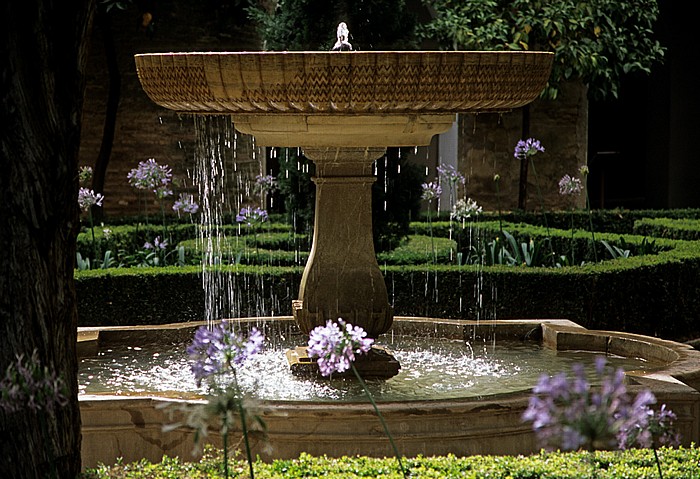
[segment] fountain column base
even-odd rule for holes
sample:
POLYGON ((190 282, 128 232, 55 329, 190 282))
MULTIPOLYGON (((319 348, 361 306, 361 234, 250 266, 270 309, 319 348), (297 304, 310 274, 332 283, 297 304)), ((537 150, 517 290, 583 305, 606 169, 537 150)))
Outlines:
MULTIPOLYGON (((380 346, 373 346, 366 355, 357 356, 353 364, 362 378, 389 378, 398 374, 400 369, 400 364, 388 350, 380 346)), ((300 346, 286 351, 286 356, 292 373, 296 375, 305 376, 321 376, 316 359, 308 356, 306 346, 300 346)), ((354 377, 353 370, 348 370, 341 373, 335 373, 333 377, 354 377)))
POLYGON ((389 303, 386 285, 375 255, 372 232, 371 186, 376 181, 372 171, 372 162, 384 154, 385 148, 371 148, 355 147, 330 148, 305 148, 303 153, 316 164, 316 204, 313 240, 311 252, 301 280, 299 299, 293 302, 294 317, 301 331, 307 334, 317 326, 325 326, 327 321, 341 318, 348 323, 362 327, 370 338, 376 338, 390 329, 393 319, 393 309, 389 303))

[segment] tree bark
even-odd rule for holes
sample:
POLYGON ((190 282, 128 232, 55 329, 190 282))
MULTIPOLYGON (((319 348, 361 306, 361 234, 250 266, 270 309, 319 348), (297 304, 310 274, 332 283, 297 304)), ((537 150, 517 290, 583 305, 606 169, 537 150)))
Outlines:
POLYGON ((74 2, 55 2, 7 1, 0 8, 0 82, 0 117, 3 127, 0 131, 0 310, 0 375, 21 353, 27 359, 36 348, 42 366, 55 370, 67 385, 68 406, 58 407, 54 415, 25 408, 13 413, 0 411, 0 478, 76 477, 80 470, 80 417, 78 403, 76 341, 77 310, 73 278, 75 255, 75 242, 79 224, 77 167, 82 105, 84 90, 87 41, 94 8, 93 0, 79 0, 74 2))
MULTIPOLYGON (((114 36, 112 30, 110 14, 104 11, 104 6, 96 9, 95 20, 96 26, 100 28, 102 35, 106 62, 109 75, 108 93, 102 139, 99 152, 94 165, 92 187, 96 193, 104 193, 104 187, 106 172, 111 156, 114 140, 118 111, 121 95, 121 78, 114 41, 114 36)), ((102 221, 103 211, 102 207, 96 206, 92 208, 93 219, 97 222, 102 221)))

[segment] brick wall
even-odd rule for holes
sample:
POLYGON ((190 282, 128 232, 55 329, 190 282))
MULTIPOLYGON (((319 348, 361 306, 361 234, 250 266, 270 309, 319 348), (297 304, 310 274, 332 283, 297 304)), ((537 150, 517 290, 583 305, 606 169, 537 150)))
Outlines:
MULTIPOLYGON (((537 100, 530 105, 530 136, 539 140, 546 151, 538 154, 533 158, 535 169, 530 164, 528 176, 527 210, 539 210, 542 203, 546 209, 571 208, 573 199, 559 195, 558 183, 563 175, 578 176, 579 167, 586 164, 587 152, 587 111, 586 88, 580 83, 565 84, 557 101, 537 100), (537 181, 542 196, 538 194, 537 181)), ((459 167, 467 179, 467 193, 486 209, 495 210, 500 206, 504 211, 517 208, 520 167, 519 161, 513 157, 514 148, 522 134, 522 111, 518 110, 505 114, 460 115, 459 152, 459 167), (493 180, 496 173, 500 176, 499 189, 493 180)), ((585 195, 575 199, 574 206, 585 207, 585 195)))
MULTIPOLYGON (((106 218, 142 214, 144 210, 144 201, 148 201, 147 211, 151 214, 158 212, 160 207, 153 195, 144 195, 140 198, 137 190, 128 185, 126 174, 141 161, 153 158, 160 164, 168 164, 172 169, 175 182, 179 184, 175 189, 175 197, 182 191, 194 191, 190 177, 194 166, 194 148, 195 130, 192 117, 179 115, 156 105, 144 94, 137 77, 133 56, 138 53, 180 51, 224 51, 259 50, 257 37, 250 27, 223 21, 224 16, 208 8, 209 2, 171 1, 160 2, 160 11, 154 12, 155 28, 152 34, 140 29, 141 13, 133 6, 125 11, 113 10, 110 15, 121 78, 121 95, 113 149, 105 180, 103 211, 106 218)), ((99 151, 103 130, 108 89, 108 75, 102 30, 97 23, 93 31, 86 75, 87 81, 84 105, 82 138, 79 158, 80 164, 93 166, 99 151)), ((237 167, 245 175, 254 177, 261 169, 251 150, 251 138, 241 135, 238 140, 237 167)), ((238 198, 236 182, 230 181, 229 185, 234 191, 227 197, 238 198)), ((166 211, 171 212, 172 200, 166 204, 166 211)))

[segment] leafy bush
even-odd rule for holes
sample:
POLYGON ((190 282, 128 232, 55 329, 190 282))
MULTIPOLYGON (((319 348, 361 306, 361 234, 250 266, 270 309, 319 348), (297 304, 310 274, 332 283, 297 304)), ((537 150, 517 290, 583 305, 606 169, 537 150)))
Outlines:
MULTIPOLYGON (((647 449, 631 449, 626 451, 568 452, 544 452, 528 456, 486 456, 478 455, 463 457, 452 456, 420 457, 406 459, 406 467, 414 478, 517 479, 538 478, 559 479, 647 479, 655 476, 656 467, 653 452, 647 449)), ((315 457, 302 453, 297 459, 285 460, 276 460, 271 463, 256 462, 254 466, 256 477, 260 479, 316 478, 335 479, 346 479, 376 477, 401 479, 401 474, 394 458, 371 458, 363 456, 335 458, 325 457, 315 457)), ((221 465, 222 452, 207 447, 204 457, 198 462, 186 462, 180 459, 165 456, 160 463, 151 463, 145 460, 131 464, 104 465, 84 472, 80 479, 105 479, 208 478, 215 479, 225 477, 221 465)), ((697 476, 697 468, 700 461, 700 450, 695 446, 674 448, 660 448, 659 453, 665 479, 689 479, 697 476)), ((245 471, 247 467, 242 459, 230 460, 230 470, 245 471)))
POLYGON ((695 219, 685 218, 681 219, 661 218, 643 218, 634 222, 634 233, 656 237, 687 240, 700 240, 700 219, 695 219))
MULTIPOLYGON (((460 230, 457 223, 435 222, 433 227, 438 263, 427 259, 429 227, 422 223, 411 223, 412 237, 393 251, 377 254, 396 314, 470 319, 545 318, 567 318, 591 329, 612 329, 683 340, 700 335, 700 326, 696 319, 700 314, 700 242, 596 232, 596 252, 601 263, 587 262, 583 267, 560 264, 560 268, 490 266, 468 261, 467 253, 469 230, 460 230), (629 257, 613 259, 600 240, 623 251, 630 250, 629 257)), ((179 268, 118 268, 75 272, 79 304, 79 322, 80 326, 154 324, 203 319, 202 266, 187 266, 179 268)), ((291 315, 291 301, 297 297, 307 251, 298 246, 292 251, 265 249, 261 246, 284 246, 289 229, 287 225, 270 222, 258 236, 258 252, 247 245, 237 264, 221 267, 222 280, 231 293, 226 300, 235 302, 230 309, 238 316, 291 315)), ((590 234, 584 229, 571 232, 519 223, 507 223, 503 225, 518 243, 549 241, 554 252, 566 254, 573 243, 578 264, 593 252, 590 234)), ((110 247, 117 247, 114 238, 123 233, 122 244, 139 244, 128 235, 141 236, 147 228, 114 227, 110 247)), ((498 220, 484 221, 495 216, 485 215, 478 223, 479 231, 492 238, 500 232, 498 220)), ((248 244, 252 236, 237 236, 238 226, 224 226, 232 240, 248 244)), ((183 224, 183 231, 173 228, 174 234, 194 233, 192 227, 183 224)), ((678 211, 680 217, 691 219, 697 210, 678 211)), ((295 245, 308 237, 291 235, 295 245)), ((189 251, 192 258, 202 253, 189 251)), ((182 245, 196 244, 183 240, 182 245)))

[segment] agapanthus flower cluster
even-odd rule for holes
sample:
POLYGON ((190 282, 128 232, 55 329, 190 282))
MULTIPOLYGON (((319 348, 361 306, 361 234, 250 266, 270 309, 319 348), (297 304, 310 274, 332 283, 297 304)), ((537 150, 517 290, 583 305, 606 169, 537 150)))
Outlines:
POLYGON ((470 198, 461 199, 456 202, 452 210, 451 215, 452 218, 458 221, 465 221, 473 216, 477 216, 483 211, 482 207, 477 204, 476 201, 470 198))
POLYGON ((199 206, 194 200, 194 198, 192 194, 181 193, 178 198, 173 205, 173 210, 179 213, 181 212, 185 213, 194 214, 198 212, 199 206))
POLYGON ((172 170, 166 165, 160 165, 152 158, 145 161, 139 162, 138 167, 131 170, 127 176, 130 185, 138 189, 145 190, 149 190, 155 193, 158 198, 162 199, 173 194, 170 187, 172 176, 172 170))
POLYGON ((583 190, 583 185, 580 179, 565 174, 560 180, 558 184, 559 186, 559 194, 567 196, 575 196, 580 194, 583 190))
POLYGON ((224 320, 212 327, 202 326, 196 330, 193 341, 187 349, 187 353, 192 361, 191 369, 199 387, 204 379, 212 379, 218 375, 229 371, 242 364, 256 354, 262 351, 264 339, 263 335, 256 327, 250 330, 247 339, 242 333, 236 332, 230 322, 224 320))
POLYGON ((239 213, 236 217, 236 221, 239 223, 244 223, 251 226, 265 222, 268 218, 268 214, 266 210, 256 207, 242 207, 239 213))
POLYGON ((85 184, 89 183, 92 179, 93 174, 93 170, 92 167, 88 166, 83 166, 79 168, 79 172, 78 176, 80 185, 81 184, 85 184))
POLYGON ((143 246, 144 249, 149 250, 163 250, 167 248, 168 244, 167 238, 166 240, 161 240, 160 236, 158 236, 154 239, 153 243, 149 242, 145 242, 143 246))
POLYGON ((257 187, 262 191, 268 193, 274 192, 277 188, 277 182, 276 178, 272 175, 260 175, 260 174, 256 176, 255 183, 257 187))
POLYGON ((22 354, 16 356, 16 362, 10 364, 6 371, 5 377, 0 381, 0 408, 8 414, 26 408, 35 411, 43 411, 52 412, 58 407, 62 407, 68 404, 68 399, 66 395, 66 386, 63 380, 52 370, 40 363, 36 348, 28 361, 22 354))
POLYGON ((543 152, 546 150, 542 146, 539 140, 533 138, 529 138, 526 140, 519 140, 515 148, 514 153, 514 157, 520 160, 524 160, 533 156, 539 152, 543 152))
POLYGON ((443 180, 451 184, 465 184, 465 177, 452 165, 442 164, 437 167, 437 172, 441 180, 443 180))
POLYGON ((104 198, 102 194, 93 192, 94 190, 83 187, 79 189, 78 199, 78 203, 82 211, 88 211, 94 205, 98 206, 102 206, 102 202, 104 198))
MULTIPOLYGON (((674 429, 673 424, 677 416, 663 404, 659 409, 655 411, 649 407, 639 407, 633 404, 633 408, 637 407, 638 414, 621 414, 621 418, 627 418, 618 435, 618 446, 622 449, 638 446, 644 448, 655 447, 664 445, 675 446, 680 443, 680 434, 674 429)), ((634 402, 652 401, 648 404, 654 404, 657 400, 650 392, 646 391, 652 397, 642 398, 638 397, 634 402)))
POLYGON ((567 450, 628 448, 637 445, 644 447, 654 444, 663 445, 674 445, 678 443, 678 435, 672 430, 672 423, 675 416, 663 405, 657 414, 650 408, 657 400, 649 390, 643 390, 633 397, 627 391, 624 381, 624 370, 609 367, 604 357, 597 357, 595 366, 597 388, 587 378, 582 364, 573 365, 571 376, 563 372, 552 377, 542 376, 534 389, 522 419, 532 422, 536 434, 544 447, 567 450))
POLYGON ((337 321, 328 320, 325 326, 319 326, 313 329, 310 333, 307 351, 309 358, 318 358, 317 362, 320 373, 324 376, 329 376, 334 373, 341 373, 350 369, 351 363, 355 361, 356 355, 367 353, 375 340, 366 337, 366 333, 361 327, 352 325, 339 318, 337 321))
POLYGON ((440 196, 442 192, 441 186, 436 182, 431 182, 427 183, 422 183, 422 193, 421 197, 422 199, 430 202, 440 196))

